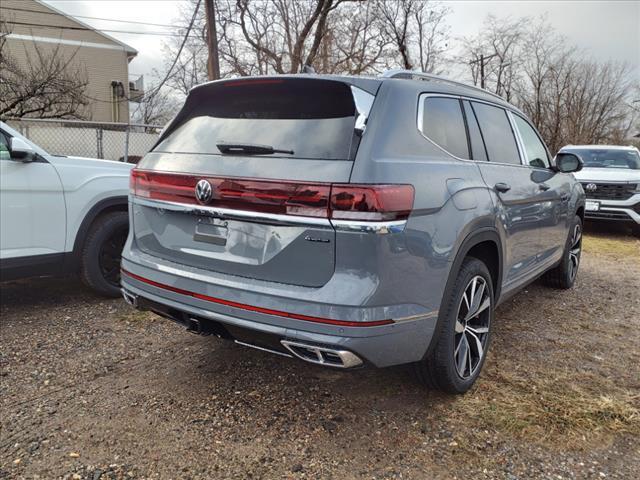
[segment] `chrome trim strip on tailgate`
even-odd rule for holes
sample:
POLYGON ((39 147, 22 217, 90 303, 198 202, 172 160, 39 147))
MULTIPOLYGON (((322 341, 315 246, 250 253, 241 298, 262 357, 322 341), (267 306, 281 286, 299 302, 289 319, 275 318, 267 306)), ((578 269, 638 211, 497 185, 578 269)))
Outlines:
POLYGON ((332 228, 329 220, 325 218, 306 217, 302 216, 274 214, 213 207, 201 205, 195 205, 159 200, 153 200, 132 196, 133 203, 149 207, 174 211, 197 215, 208 216, 221 219, 236 220, 275 225, 287 225, 296 226, 305 225, 317 228, 332 228))
POLYGON ((387 221, 381 222, 373 222, 349 220, 331 220, 332 225, 337 229, 335 230, 362 233, 373 233, 378 234, 399 233, 403 231, 407 222, 406 220, 387 221))
POLYGON ((186 204, 175 202, 143 198, 131 195, 132 203, 148 207, 181 212, 195 215, 210 216, 214 218, 245 221, 272 225, 289 226, 307 226, 315 228, 334 228, 339 231, 382 234, 402 232, 406 226, 407 220, 376 222, 349 220, 331 220, 323 218, 276 214, 221 208, 199 205, 186 204))

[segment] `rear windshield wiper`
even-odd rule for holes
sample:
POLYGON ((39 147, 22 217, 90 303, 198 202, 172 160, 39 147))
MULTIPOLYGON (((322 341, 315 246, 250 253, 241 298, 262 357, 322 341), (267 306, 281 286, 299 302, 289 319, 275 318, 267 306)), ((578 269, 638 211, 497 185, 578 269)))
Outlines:
POLYGON ((293 155, 295 151, 291 150, 276 149, 271 146, 266 145, 243 143, 232 143, 223 142, 215 144, 222 154, 228 154, 265 155, 277 153, 281 153, 293 155))

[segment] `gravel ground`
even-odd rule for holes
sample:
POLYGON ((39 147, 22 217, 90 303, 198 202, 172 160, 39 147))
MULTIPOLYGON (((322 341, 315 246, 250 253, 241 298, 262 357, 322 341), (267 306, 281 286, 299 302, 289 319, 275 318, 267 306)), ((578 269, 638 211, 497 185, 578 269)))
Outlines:
POLYGON ((328 370, 188 333, 153 314, 134 312, 123 301, 98 299, 74 280, 35 280, 6 284, 1 287, 0 385, 0 478, 79 478, 92 480, 118 478, 492 478, 639 478, 640 451, 640 241, 621 235, 607 236, 597 232, 587 238, 577 287, 562 293, 534 284, 498 309, 491 351, 479 383, 464 397, 449 397, 420 387, 405 368, 343 372, 328 370))

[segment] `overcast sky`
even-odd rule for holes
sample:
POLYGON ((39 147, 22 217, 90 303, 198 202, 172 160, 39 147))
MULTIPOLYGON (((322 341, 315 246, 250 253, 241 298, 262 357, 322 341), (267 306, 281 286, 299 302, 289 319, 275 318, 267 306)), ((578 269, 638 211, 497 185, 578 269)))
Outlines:
MULTIPOLYGON (((444 2, 453 10, 448 18, 453 37, 477 34, 487 13, 501 17, 537 16, 546 13, 551 24, 572 42, 599 60, 610 60, 625 61, 633 66, 636 73, 640 77, 640 1, 454 1, 444 2)), ((44 0, 49 4, 69 14, 166 24, 171 24, 176 19, 180 8, 188 5, 185 1, 177 0, 44 0)), ((163 62, 162 36, 152 35, 134 35, 108 32, 113 36, 137 49, 140 55, 130 64, 130 73, 149 75, 155 67, 161 70, 163 62)), ((169 32, 169 28, 82 19, 81 20, 99 29, 130 30, 145 32, 169 32)))

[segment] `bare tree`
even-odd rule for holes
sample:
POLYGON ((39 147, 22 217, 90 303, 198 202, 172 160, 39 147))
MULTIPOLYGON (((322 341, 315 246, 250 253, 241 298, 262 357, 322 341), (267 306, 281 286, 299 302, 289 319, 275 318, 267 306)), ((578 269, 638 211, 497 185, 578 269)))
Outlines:
MULTIPOLYGON (((432 72, 441 69, 447 46, 448 29, 445 22, 449 10, 436 2, 427 0, 217 0, 217 25, 221 72, 222 76, 298 73, 304 65, 312 65, 318 73, 353 74, 375 73, 390 67, 412 68, 432 72)), ((195 34, 188 40, 169 85, 185 94, 193 85, 206 81, 206 48, 203 16, 199 15, 196 20, 195 34)), ((167 58, 175 58, 177 39, 166 45, 167 58)), ((193 14, 193 2, 182 13, 181 25, 193 14)))
POLYGON ((552 151, 556 151, 565 144, 619 142, 627 136, 635 118, 630 105, 630 94, 635 83, 628 65, 611 62, 599 63, 591 60, 551 27, 544 16, 537 19, 499 19, 489 16, 484 23, 481 34, 463 39, 463 52, 460 61, 467 66, 475 84, 481 83, 478 60, 480 56, 489 57, 485 70, 485 87, 517 104, 531 119, 552 151))
POLYGON ((327 31, 328 16, 342 4, 351 0, 326 0, 304 1, 279 0, 265 1, 236 0, 236 16, 231 16, 229 22, 238 28, 247 47, 254 52, 260 73, 298 73, 304 65, 313 65, 318 55, 322 41, 327 31))
POLYGON ((136 107, 132 113, 132 123, 139 123, 157 125, 164 125, 176 114, 179 108, 179 102, 171 92, 166 89, 154 90, 152 94, 144 97, 142 101, 136 107))
POLYGON ((10 52, 7 39, 10 32, 5 24, 1 23, 0 31, 0 117, 74 118, 84 118, 84 108, 89 104, 84 94, 89 81, 86 72, 74 64, 75 51, 70 55, 64 55, 59 46, 47 47, 35 44, 32 51, 24 47, 24 61, 20 62, 10 52))
POLYGON ((359 1, 342 4, 339 12, 331 16, 317 54, 312 64, 316 71, 324 73, 357 75, 365 73, 373 73, 382 71, 385 67, 385 56, 392 44, 383 33, 382 23, 379 19, 378 10, 374 1, 359 1))
POLYGON ((490 14, 484 21, 481 31, 478 35, 463 38, 462 43, 463 47, 462 51, 461 62, 467 65, 470 71, 472 79, 475 85, 484 84, 486 88, 509 100, 513 94, 513 90, 521 64, 525 31, 525 26, 531 20, 526 17, 517 19, 507 18, 498 18, 490 14), (484 62, 484 69, 480 64, 484 62), (480 78, 484 73, 484 79, 480 78))
MULTIPOLYGON (((163 45, 164 56, 167 60, 166 70, 171 62, 176 58, 176 64, 166 84, 170 88, 181 94, 186 95, 192 87, 208 80, 207 64, 208 58, 208 52, 206 40, 206 20, 203 9, 198 10, 195 17, 194 26, 179 56, 178 55, 179 47, 182 41, 182 36, 186 35, 188 25, 193 15, 198 1, 190 0, 189 2, 181 5, 179 18, 176 19, 177 27, 176 31, 177 35, 163 45)), ((225 7, 228 3, 218 0, 216 4, 218 11, 218 35, 221 35, 220 17, 219 12, 221 7, 225 7)), ((221 72, 224 77, 225 72, 221 72)))
POLYGON ((536 125, 552 150, 556 151, 566 143, 583 144, 610 142, 617 143, 623 141, 632 125, 635 117, 630 101, 632 90, 638 82, 634 80, 631 70, 627 64, 612 62, 596 62, 588 58, 549 26, 545 19, 541 18, 531 24, 524 32, 522 43, 524 54, 520 63, 520 76, 515 83, 515 101, 536 125))
POLYGON ((377 10, 383 26, 382 31, 394 48, 389 50, 388 55, 389 66, 398 66, 404 69, 412 70, 416 69, 429 73, 440 73, 444 58, 448 45, 449 29, 445 22, 447 15, 451 12, 448 8, 434 1, 426 0, 377 0, 377 10))

